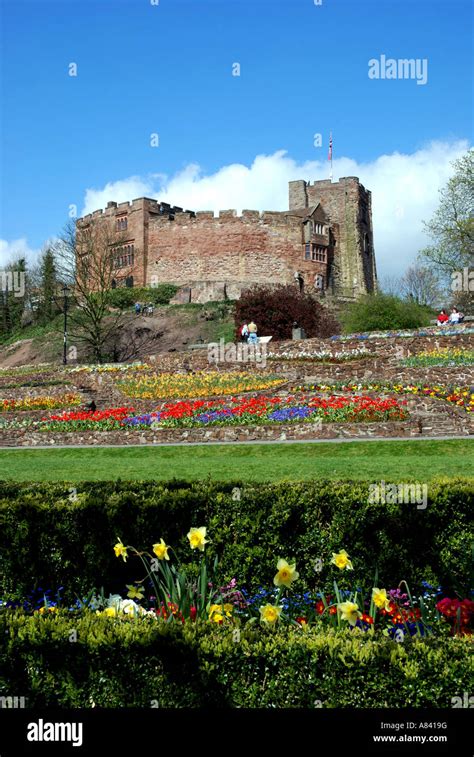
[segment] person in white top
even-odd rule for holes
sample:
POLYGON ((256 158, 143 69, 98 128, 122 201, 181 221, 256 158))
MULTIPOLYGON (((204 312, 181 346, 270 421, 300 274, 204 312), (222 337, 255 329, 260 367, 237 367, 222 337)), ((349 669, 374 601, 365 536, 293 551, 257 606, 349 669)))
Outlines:
POLYGON ((449 317, 449 322, 453 324, 457 324, 461 322, 463 318, 462 314, 459 312, 457 308, 453 307, 451 313, 449 317))

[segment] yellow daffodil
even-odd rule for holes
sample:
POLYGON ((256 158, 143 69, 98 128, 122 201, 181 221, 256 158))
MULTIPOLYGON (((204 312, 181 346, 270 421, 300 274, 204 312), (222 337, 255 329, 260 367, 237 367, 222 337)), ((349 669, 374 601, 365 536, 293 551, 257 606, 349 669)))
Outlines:
POLYGON ((290 565, 283 559, 279 559, 277 565, 277 569, 278 571, 274 578, 274 584, 279 587, 284 586, 290 588, 293 581, 298 580, 299 574, 296 570, 296 564, 290 565))
POLYGON ((209 619, 211 622, 220 623, 224 620, 224 616, 222 613, 222 609, 221 605, 217 604, 213 604, 210 608, 209 613, 209 619))
POLYGON ((204 545, 209 541, 205 539, 206 533, 206 527, 201 527, 199 528, 191 528, 187 535, 192 549, 199 549, 200 551, 204 551, 204 545))
POLYGON ((353 570, 353 566, 346 551, 342 550, 338 553, 333 553, 332 558, 330 562, 335 565, 342 570, 344 569, 353 570))
POLYGON ((123 545, 122 541, 119 538, 118 541, 114 547, 114 549, 116 557, 122 557, 124 562, 126 562, 127 558, 127 547, 123 545))
POLYGON ((382 609, 388 610, 390 605, 390 601, 388 597, 385 589, 373 588, 372 593, 372 599, 374 603, 377 608, 382 609))
POLYGON ((168 547, 162 538, 161 538, 159 543, 155 543, 153 546, 153 551, 156 556, 161 560, 165 559, 166 560, 170 559, 168 554, 169 546, 168 547))
POLYGON ((143 599, 144 595, 142 587, 138 586, 131 585, 127 585, 128 592, 127 595, 130 599, 143 599))
POLYGON ((357 621, 362 615, 358 608, 358 605, 349 601, 337 604, 337 608, 341 613, 341 619, 348 621, 350 625, 354 625, 357 621))
POLYGON ((260 618, 262 622, 272 625, 276 623, 278 620, 282 611, 282 606, 275 606, 270 604, 266 604, 260 608, 260 618))
POLYGON ((226 618, 232 618, 233 605, 226 603, 224 605, 216 604, 211 605, 209 611, 209 618, 211 622, 221 623, 226 618))
POLYGON ((117 610, 116 606, 106 607, 102 614, 108 617, 116 617, 118 613, 117 614, 117 610))

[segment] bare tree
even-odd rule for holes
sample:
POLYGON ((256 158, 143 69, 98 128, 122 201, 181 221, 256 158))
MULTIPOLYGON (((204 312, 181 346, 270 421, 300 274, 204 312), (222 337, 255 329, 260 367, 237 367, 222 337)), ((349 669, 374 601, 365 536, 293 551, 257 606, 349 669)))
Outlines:
POLYGON ((399 296, 401 289, 401 282, 400 278, 394 275, 387 274, 383 276, 379 284, 380 291, 384 294, 395 296, 399 296))
POLYGON ((105 356, 106 345, 110 343, 123 325, 123 310, 111 307, 111 295, 118 251, 124 240, 111 232, 106 222, 99 219, 93 223, 83 224, 78 229, 72 221, 68 224, 55 247, 55 257, 59 280, 71 288, 72 301, 75 307, 70 310, 71 337, 85 345, 95 361, 102 362, 105 356))
POLYGON ((409 267, 402 278, 400 282, 402 296, 411 299, 420 305, 429 306, 437 306, 441 304, 442 294, 439 278, 434 271, 420 265, 416 264, 409 267))

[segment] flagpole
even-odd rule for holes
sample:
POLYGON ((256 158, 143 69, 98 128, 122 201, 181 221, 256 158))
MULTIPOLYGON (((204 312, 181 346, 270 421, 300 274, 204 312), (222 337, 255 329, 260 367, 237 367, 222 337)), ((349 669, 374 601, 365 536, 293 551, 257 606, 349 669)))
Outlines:
POLYGON ((333 160, 332 151, 333 153, 332 144, 332 132, 330 132, 329 155, 330 153, 330 177, 331 183, 333 180, 333 160))

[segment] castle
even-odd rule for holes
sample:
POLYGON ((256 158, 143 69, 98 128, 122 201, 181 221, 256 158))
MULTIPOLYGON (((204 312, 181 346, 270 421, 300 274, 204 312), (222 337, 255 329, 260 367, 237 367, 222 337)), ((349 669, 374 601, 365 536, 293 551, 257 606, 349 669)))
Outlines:
POLYGON ((280 212, 243 210, 241 217, 233 210, 195 212, 147 198, 122 203, 108 202, 106 210, 98 210, 77 220, 78 250, 82 232, 104 223, 110 239, 120 239, 119 247, 112 240, 114 276, 112 286, 151 286, 163 283, 179 284, 178 302, 197 302, 238 298, 242 290, 254 284, 294 283, 301 290, 342 299, 353 299, 376 290, 377 283, 372 224, 371 195, 355 177, 345 177, 336 182, 329 180, 316 181, 312 184, 303 180, 289 182, 289 210, 280 212))

